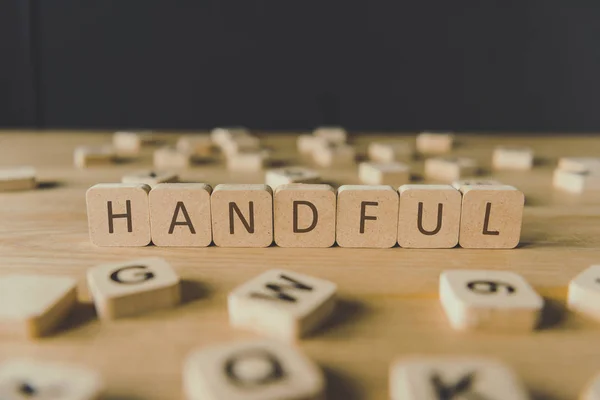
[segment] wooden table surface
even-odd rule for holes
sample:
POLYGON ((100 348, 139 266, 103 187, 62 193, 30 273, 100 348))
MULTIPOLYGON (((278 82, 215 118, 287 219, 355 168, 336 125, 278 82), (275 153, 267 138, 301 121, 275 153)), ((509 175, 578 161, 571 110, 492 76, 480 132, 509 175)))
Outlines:
MULTIPOLYGON (((337 282, 341 301, 334 317, 322 330, 297 344, 326 371, 329 399, 384 399, 388 397, 388 371, 391 361, 400 356, 418 354, 487 355, 505 361, 518 372, 536 399, 574 399, 593 375, 600 371, 600 324, 566 311, 565 303, 568 280, 593 263, 600 263, 600 199, 553 190, 550 178, 559 156, 600 156, 600 137, 578 136, 459 135, 454 154, 475 157, 489 173, 493 146, 498 144, 532 146, 540 160, 532 171, 493 173, 494 178, 522 189, 526 196, 523 231, 519 248, 511 250, 469 250, 460 248, 439 250, 393 249, 290 249, 274 247, 259 249, 198 248, 97 248, 89 242, 84 193, 93 183, 118 182, 125 172, 151 166, 151 149, 145 150, 137 161, 79 171, 72 166, 73 150, 76 145, 110 143, 109 132, 22 132, 0 131, 0 166, 32 165, 37 168, 41 187, 31 192, 0 193, 0 274, 15 273, 65 275, 78 278, 82 303, 55 335, 35 341, 0 338, 0 360, 17 355, 81 363, 101 371, 107 383, 108 399, 181 399, 182 362, 191 349, 256 335, 228 327, 226 296, 231 289, 268 268, 286 268, 337 282), (535 333, 514 335, 458 333, 451 330, 438 300, 437 290, 440 271, 453 268, 510 270, 522 274, 547 300, 541 327, 535 333), (104 324, 97 321, 85 283, 86 269, 100 263, 138 258, 158 255, 168 260, 182 276, 184 303, 177 308, 104 324)), ((217 183, 265 182, 263 173, 229 173, 220 161, 194 167, 180 173, 183 180, 217 183)), ((295 135, 260 135, 278 160, 296 164, 295 135)), ((357 183, 357 169, 322 169, 324 180, 335 185, 357 183)), ((364 155, 368 142, 383 136, 374 134, 352 136, 359 152, 364 155)), ((417 176, 423 170, 423 159, 412 163, 417 176)))

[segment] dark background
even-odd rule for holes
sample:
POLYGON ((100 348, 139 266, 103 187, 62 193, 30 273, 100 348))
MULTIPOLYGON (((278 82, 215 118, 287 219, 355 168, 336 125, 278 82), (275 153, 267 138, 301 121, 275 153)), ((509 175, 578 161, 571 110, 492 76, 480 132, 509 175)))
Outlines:
POLYGON ((600 4, 596 1, 403 1, 395 0, 347 1, 111 0, 0 0, 0 126, 58 127, 209 128, 219 125, 243 124, 255 129, 306 129, 322 124, 340 124, 354 130, 416 130, 420 129, 566 131, 600 130, 600 4))

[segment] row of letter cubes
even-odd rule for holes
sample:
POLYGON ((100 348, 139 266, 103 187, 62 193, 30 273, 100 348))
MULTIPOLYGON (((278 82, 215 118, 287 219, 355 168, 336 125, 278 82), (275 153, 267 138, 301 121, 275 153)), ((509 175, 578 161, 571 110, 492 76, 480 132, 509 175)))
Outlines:
POLYGON ((223 247, 266 247, 275 244, 282 247, 329 247, 336 243, 342 247, 387 248, 399 245, 406 248, 451 248, 457 245, 467 248, 513 248, 519 243, 524 203, 524 194, 512 186, 500 185, 466 185, 457 189, 449 185, 402 185, 398 191, 389 186, 343 185, 336 191, 327 184, 289 184, 278 187, 274 194, 269 186, 260 184, 219 184, 213 191, 209 185, 201 183, 167 183, 156 185, 153 189, 143 184, 98 184, 86 191, 89 229, 91 242, 99 246, 146 246, 152 241, 156 246, 175 246, 204 247, 213 244, 223 247))

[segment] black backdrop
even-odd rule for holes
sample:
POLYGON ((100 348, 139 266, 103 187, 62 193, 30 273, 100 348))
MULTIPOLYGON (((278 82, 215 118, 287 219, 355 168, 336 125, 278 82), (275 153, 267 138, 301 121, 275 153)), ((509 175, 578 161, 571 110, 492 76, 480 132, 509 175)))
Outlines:
POLYGON ((206 128, 226 124, 241 124, 260 129, 300 129, 322 124, 341 124, 352 129, 410 130, 421 129, 489 130, 600 130, 600 4, 596 1, 423 1, 375 0, 369 1, 193 0, 185 1, 149 0, 3 0, 0 8, 12 7, 21 19, 19 24, 0 9, 0 45, 22 69, 0 62, 0 83, 9 82, 10 91, 0 94, 0 125, 21 123, 45 127, 105 127, 206 128), (5 33, 4 18, 14 36, 5 33))

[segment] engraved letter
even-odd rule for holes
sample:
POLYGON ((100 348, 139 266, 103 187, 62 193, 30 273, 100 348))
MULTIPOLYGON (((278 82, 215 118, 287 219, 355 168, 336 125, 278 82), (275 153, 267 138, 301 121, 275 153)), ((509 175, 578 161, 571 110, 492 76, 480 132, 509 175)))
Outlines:
POLYGON ((316 226, 318 222, 318 212, 316 208, 313 203, 306 201, 293 201, 293 233, 306 233, 312 231, 316 226), (312 221, 310 225, 306 228, 298 228, 298 205, 306 205, 311 209, 312 213, 312 221))
POLYGON ((134 277, 140 278, 133 280, 125 280, 119 275, 124 271, 138 269, 142 270, 146 270, 147 268, 146 266, 137 265, 133 266, 127 266, 119 269, 115 271, 110 275, 110 279, 115 282, 122 284, 134 284, 143 282, 154 278, 156 276, 151 272, 137 272, 133 274, 133 278, 134 277))
POLYGON ((431 231, 425 230, 423 226, 423 202, 419 202, 418 205, 417 226, 419 231, 423 234, 429 236, 437 234, 440 230, 442 226, 443 207, 443 203, 438 203, 437 223, 435 229, 431 231))
POLYGON ((194 227, 190 219, 184 203, 180 201, 178 201, 174 212, 168 234, 173 234, 175 226, 180 225, 187 226, 192 234, 196 234, 194 227), (185 222, 177 222, 178 216, 180 209, 184 217, 185 222))
POLYGON ((254 234, 254 209, 253 205, 255 204, 251 200, 249 203, 249 223, 244 217, 241 211, 235 202, 229 202, 229 216, 230 234, 234 234, 234 210, 236 214, 237 214, 248 233, 254 234))
POLYGON ((110 234, 114 233, 113 219, 117 218, 127 218, 127 228, 129 233, 133 232, 132 231, 132 226, 131 205, 131 201, 126 199, 126 214, 113 214, 112 200, 107 202, 108 216, 109 232, 110 234))
POLYGON ((487 201, 486 206, 485 216, 484 218, 483 235, 499 235, 499 231, 492 231, 488 230, 491 208, 491 203, 487 201))
POLYGON ((378 206, 378 202, 368 202, 362 201, 361 204, 360 226, 359 232, 362 234, 366 233, 365 232, 365 221, 368 220, 377 220, 377 217, 373 216, 365 216, 366 206, 378 206))
POLYGON ((265 385, 278 381, 284 378, 284 372, 281 364, 273 354, 261 349, 255 349, 251 350, 247 350, 241 353, 232 356, 225 362, 225 374, 230 381, 237 386, 249 388, 265 385), (239 370, 238 365, 247 362, 264 360, 271 366, 262 376, 244 376, 243 371, 239 370))
POLYGON ((249 297, 271 300, 281 300, 289 302, 296 302, 296 298, 290 295, 285 292, 286 289, 294 289, 306 291, 313 291, 312 287, 311 287, 285 275, 280 275, 280 278, 287 281, 291 283, 291 285, 281 285, 277 284, 269 283, 265 285, 266 288, 275 292, 275 295, 267 295, 260 293, 251 293, 249 297))
POLYGON ((481 294, 489 294, 498 293, 500 288, 505 288, 507 294, 511 294, 516 292, 516 288, 509 284, 502 282, 487 281, 483 280, 477 281, 471 281, 467 283, 467 288, 476 293, 481 294))
POLYGON ((431 378, 431 382, 434 387, 435 392, 437 396, 436 398, 440 400, 466 399, 471 400, 486 400, 488 397, 473 391, 472 387, 475 379, 475 373, 473 372, 460 378, 456 383, 449 385, 443 382, 440 376, 436 373, 431 378))

